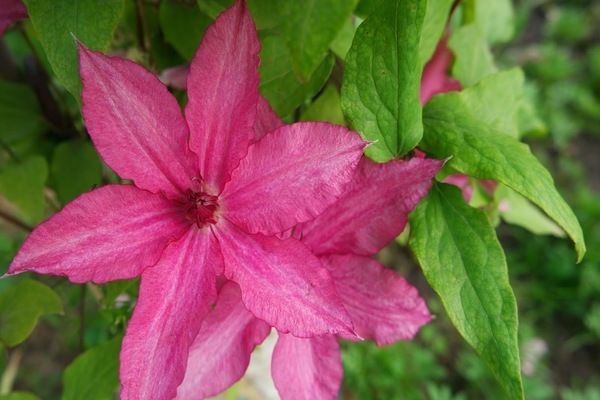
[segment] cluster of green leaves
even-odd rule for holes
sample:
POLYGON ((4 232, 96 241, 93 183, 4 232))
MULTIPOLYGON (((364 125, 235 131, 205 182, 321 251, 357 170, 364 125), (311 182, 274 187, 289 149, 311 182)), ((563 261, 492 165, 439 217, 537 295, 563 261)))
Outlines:
MULTIPOLYGON (((523 397, 518 344, 516 303, 508 277, 506 258, 493 229, 499 217, 519 223, 536 232, 570 236, 575 244, 578 260, 586 252, 581 229, 573 213, 555 188, 552 178, 519 137, 539 131, 541 125, 527 96, 521 70, 499 71, 490 49, 513 38, 513 12, 509 0, 465 0, 453 8, 453 0, 311 0, 293 1, 247 0, 261 39, 260 90, 283 120, 322 120, 349 125, 372 143, 366 154, 378 162, 411 156, 417 146, 431 157, 448 160, 438 182, 411 216, 410 245, 430 285, 437 292, 454 326, 487 364, 511 399, 523 397), (460 92, 436 95, 424 108, 419 100, 422 72, 446 31, 454 58, 451 73, 465 88, 460 92), (481 180, 494 180, 501 186, 492 194, 483 192, 468 205, 457 188, 441 182, 446 175, 464 173, 476 189, 481 180), (508 211, 499 206, 503 201, 509 204, 508 211)), ((94 50, 119 52, 157 72, 189 62, 208 24, 234 0, 196 0, 126 1, 71 0, 57 3, 40 0, 25 0, 31 19, 10 30, 3 39, 14 59, 7 63, 0 84, 0 212, 10 220, 0 240, 0 247, 7 252, 0 259, 6 266, 24 235, 18 228, 30 228, 80 194, 102 184, 119 179, 103 164, 88 139, 80 114, 80 88, 75 38, 94 50)), ((96 319, 80 315, 80 319, 102 332, 89 350, 71 363, 64 373, 64 398, 107 398, 115 391, 119 336, 129 311, 115 306, 116 295, 126 292, 130 299, 135 297, 135 285, 128 281, 100 288, 88 285, 96 300, 96 319), (96 379, 104 378, 106 391, 90 390, 90 370, 96 379), (101 310, 109 310, 109 318, 103 317, 101 310)), ((18 290, 26 299, 12 297, 17 283, 8 283, 0 295, 0 314, 4 298, 8 308, 31 302, 30 313, 0 338, 7 347, 15 346, 27 337, 41 314, 61 312, 60 302, 43 301, 44 296, 57 296, 45 285, 35 297, 30 290, 18 290)), ((0 315, 0 320, 17 317, 9 313, 0 315)), ((30 279, 20 285, 42 285, 30 279)), ((185 92, 175 92, 184 103, 185 92)))

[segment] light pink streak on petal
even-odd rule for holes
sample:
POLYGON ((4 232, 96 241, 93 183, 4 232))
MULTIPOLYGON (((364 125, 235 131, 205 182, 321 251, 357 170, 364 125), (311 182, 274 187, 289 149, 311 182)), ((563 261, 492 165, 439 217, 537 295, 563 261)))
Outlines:
POLYGON ((185 113, 191 130, 190 147, 199 157, 201 173, 211 191, 219 192, 230 176, 231 172, 245 155, 249 144, 255 135, 253 128, 257 110, 259 77, 258 72, 260 46, 255 26, 244 0, 238 0, 235 5, 221 14, 207 30, 197 53, 192 61, 187 83, 189 100, 185 113))
POLYGON ((216 232, 225 262, 225 276, 239 284, 242 292, 242 300, 247 309, 256 316, 285 333, 289 332, 298 337, 337 333, 344 331, 352 334, 352 323, 335 289, 329 272, 313 254, 300 242, 292 238, 284 240, 259 234, 249 235, 230 223, 223 223, 216 232))
POLYGON ((206 317, 199 333, 190 350, 185 377, 177 392, 177 398, 184 400, 214 396, 225 390, 242 377, 247 369, 252 351, 268 336, 271 328, 267 323, 254 317, 242 304, 239 286, 230 280, 221 290, 215 307, 206 317))
POLYGON ((332 335, 303 339, 280 333, 272 358, 272 374, 275 385, 282 399, 291 400, 323 400, 336 399, 340 388, 343 376, 343 371, 339 345, 336 337, 332 335))
POLYGON ((301 222, 313 219, 331 205, 342 193, 351 179, 366 144, 358 134, 343 127, 327 123, 307 122, 284 126, 267 135, 249 148, 248 154, 233 173, 223 192, 224 215, 248 232, 270 235, 282 232, 301 222))
MULTIPOLYGON (((417 290, 396 272, 385 267, 371 258, 348 254, 322 257, 323 264, 329 269, 334 279, 336 287, 354 323, 356 332, 360 337, 373 340, 379 345, 385 345, 393 343, 399 340, 411 340, 420 328, 432 319, 424 301, 418 294, 417 290)), ((353 337, 345 337, 349 339, 356 339, 353 337)))
POLYGON ((423 105, 435 94, 461 90, 461 84, 449 77, 448 72, 449 65, 452 60, 452 54, 450 50, 447 46, 447 35, 440 40, 431 59, 425 66, 422 77, 420 93, 420 100, 423 105))
POLYGON ((0 36, 11 23, 19 20, 26 19, 28 15, 26 7, 21 0, 0 0, 0 36))
POLYGON ((273 131, 282 126, 283 126, 283 123, 279 117, 272 109, 270 105, 266 99, 261 95, 259 95, 258 100, 257 113, 255 122, 254 126, 255 134, 255 140, 259 140, 268 133, 273 131))
POLYGON ((431 159, 414 158, 409 161, 395 160, 382 164, 376 163, 367 158, 363 157, 348 188, 336 203, 315 219, 295 228, 302 234, 302 240, 315 254, 336 253, 356 253, 366 255, 375 254, 402 232, 407 221, 407 216, 430 188, 432 179, 444 162, 431 159))
POLYGON ((122 386, 121 399, 171 399, 175 397, 177 388, 184 378, 189 350, 200 329, 203 319, 216 299, 216 275, 222 271, 222 259, 219 252, 218 244, 213 234, 207 229, 200 231, 193 226, 181 240, 169 246, 160 262, 154 267, 146 270, 142 276, 139 298, 124 337, 120 359, 121 363, 120 376, 122 386))
POLYGON ((79 43, 80 71, 83 82, 83 115, 90 135, 98 151, 104 160, 124 179, 132 179, 137 186, 155 193, 163 191, 171 198, 178 198, 180 193, 191 187, 191 178, 199 178, 196 163, 196 159, 187 146, 188 129, 176 100, 158 78, 140 66, 130 61, 117 58, 113 58, 89 50, 79 43))
POLYGON ((166 85, 175 89, 182 90, 187 90, 187 77, 189 73, 190 64, 184 64, 163 70, 159 77, 162 82, 166 85))
POLYGON ((9 274, 31 271, 39 273, 66 276, 74 283, 90 282, 101 283, 113 280, 127 279, 140 275, 145 268, 155 265, 169 242, 180 238, 188 228, 189 224, 184 218, 179 206, 159 196, 130 185, 109 185, 84 194, 67 205, 50 219, 37 227, 26 240, 10 266, 9 274))

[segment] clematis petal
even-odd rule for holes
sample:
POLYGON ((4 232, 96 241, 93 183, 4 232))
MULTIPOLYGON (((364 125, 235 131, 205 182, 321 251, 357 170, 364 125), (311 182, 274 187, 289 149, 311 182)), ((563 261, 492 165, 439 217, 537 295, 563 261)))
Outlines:
POLYGON ((425 67, 422 76, 420 94, 420 100, 422 104, 426 104, 432 96, 439 93, 461 90, 461 86, 459 82, 449 77, 448 72, 449 65, 452 60, 452 54, 450 50, 447 46, 447 36, 440 40, 432 57, 425 67))
POLYGON ((221 289, 215 308, 208 314, 203 323, 201 329, 190 350, 185 377, 177 392, 177 398, 184 399, 203 398, 219 394, 241 378, 244 374, 248 366, 252 352, 257 345, 263 342, 270 332, 271 327, 265 322, 254 317, 242 304, 239 286, 229 280, 221 289))
POLYGON ((199 157, 201 174, 207 185, 218 193, 230 176, 231 172, 245 155, 250 142, 255 136, 253 128, 257 110, 259 77, 258 72, 260 45, 258 41, 255 25, 244 1, 238 0, 235 5, 221 14, 207 30, 197 53, 192 61, 187 82, 189 101, 185 111, 187 120, 191 130, 190 147, 199 157))
POLYGON ((21 0, 3 0, 0 9, 0 36, 12 22, 28 18, 28 15, 26 7, 21 0))
POLYGON ((282 399, 299 400, 336 399, 340 388, 343 376, 343 371, 339 345, 336 337, 332 335, 303 339, 280 333, 272 358, 272 376, 276 387, 282 399))
POLYGON ((122 386, 121 399, 170 399, 175 397, 177 388, 184 378, 189 349, 200 329, 203 319, 216 299, 216 274, 222 272, 222 260, 215 237, 208 229, 199 230, 192 227, 182 239, 170 245, 159 263, 154 267, 147 269, 142 276, 139 298, 125 335, 120 358, 121 362, 120 376, 122 386))
POLYGON ((354 178, 345 192, 335 204, 315 219, 297 227, 296 230, 302 233, 302 240, 315 254, 336 253, 352 253, 371 255, 376 253, 402 232, 407 221, 407 216, 430 188, 432 179, 444 163, 438 160, 414 158, 409 161, 394 160, 383 164, 378 164, 364 157, 357 168, 354 178))
POLYGON ((137 188, 132 185, 108 185, 84 194, 65 206, 64 209, 36 228, 26 240, 10 266, 8 273, 14 274, 26 271, 66 276, 72 281, 78 283, 91 281, 98 283, 121 279, 127 279, 140 275, 144 269, 157 263, 168 243, 181 237, 189 226, 177 205, 159 196, 137 188))
POLYGON ((249 148, 248 154, 233 173, 223 192, 225 208, 224 215, 248 232, 270 235, 282 232, 301 222, 313 219, 327 208, 341 195, 352 176, 366 144, 357 134, 343 127, 325 123, 307 122, 284 126, 267 135, 249 148))
POLYGON ((176 100, 158 78, 140 66, 130 61, 106 56, 98 52, 91 51, 79 43, 80 71, 83 82, 83 113, 87 128, 96 148, 106 163, 110 165, 122 178, 133 180, 138 187, 157 193, 164 191, 170 198, 177 198, 179 193, 191 187, 191 178, 199 178, 196 165, 196 158, 187 145, 188 129, 176 100))
POLYGON ((255 122, 254 126, 255 134, 255 140, 259 140, 268 133, 273 131, 282 126, 283 126, 283 123, 276 113, 273 111, 268 102, 263 96, 259 95, 258 100, 257 113, 255 122))
POLYGON ((230 223, 224 221, 216 232, 225 263, 225 276, 239 284, 241 289, 243 302, 247 309, 256 316, 285 333, 289 332, 298 337, 305 337, 345 331, 352 334, 352 323, 338 296, 329 273, 315 256, 300 242, 292 238, 284 240, 259 234, 249 235, 230 223))
MULTIPOLYGON (((385 267, 371 258, 348 254, 322 257, 323 264, 329 269, 334 279, 336 287, 354 323, 356 332, 360 337, 373 340, 379 345, 386 345, 401 340, 411 340, 420 328, 431 320, 431 316, 423 299, 419 297, 417 290, 396 272, 385 267)), ((351 340, 355 337, 345 337, 351 340)))

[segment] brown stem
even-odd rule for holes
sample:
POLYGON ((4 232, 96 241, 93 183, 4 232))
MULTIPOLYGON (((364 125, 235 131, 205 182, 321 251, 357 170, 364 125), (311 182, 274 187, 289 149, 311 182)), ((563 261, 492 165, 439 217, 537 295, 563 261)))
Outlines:
POLYGON ((146 40, 146 23, 143 6, 143 0, 135 0, 136 16, 136 20, 137 36, 138 44, 142 50, 146 52, 149 50, 149 46, 146 40))
POLYGON ((30 233, 33 229, 32 227, 13 216, 9 214, 8 214, 2 210, 0 210, 0 218, 2 218, 16 226, 30 233))

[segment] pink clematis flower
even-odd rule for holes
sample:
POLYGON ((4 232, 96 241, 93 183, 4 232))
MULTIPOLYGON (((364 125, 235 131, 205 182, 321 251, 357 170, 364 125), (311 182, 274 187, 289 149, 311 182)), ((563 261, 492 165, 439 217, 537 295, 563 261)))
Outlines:
MULTIPOLYGON (((422 325, 428 322, 431 318, 424 302, 418 295, 417 291, 398 274, 370 258, 398 235, 406 224, 408 214, 430 188, 431 180, 442 165, 441 161, 419 158, 408 161, 395 160, 381 165, 363 157, 351 183, 339 200, 316 219, 297 225, 289 234, 299 238, 317 255, 333 276, 335 286, 352 319, 356 333, 362 338, 371 339, 380 345, 411 339, 422 325)), ((207 317, 191 349, 185 378, 178 390, 178 399, 203 398, 218 394, 242 377, 247 367, 253 349, 265 339, 271 328, 269 324, 257 318, 245 308, 240 300, 240 289, 235 283, 228 282, 221 288, 215 308, 207 317)), ((272 376, 282 399, 333 399, 337 397, 343 376, 338 336, 328 335, 303 339, 280 331, 272 362, 272 376)), ((269 109, 265 107, 258 111, 266 130, 281 123, 269 109)), ((339 337, 355 341, 356 337, 341 333, 339 337)))
POLYGON ((191 66, 187 81, 189 101, 183 117, 175 99, 155 76, 130 61, 103 56, 80 45, 80 69, 83 82, 83 115, 92 140, 104 160, 123 178, 133 180, 135 185, 109 185, 82 195, 30 234, 8 270, 10 275, 26 271, 65 276, 74 282, 104 282, 141 276, 140 295, 122 345, 120 375, 123 399, 173 399, 186 371, 187 353, 217 295, 216 280, 221 274, 238 285, 238 296, 249 313, 281 331, 300 337, 353 332, 352 322, 334 286, 331 274, 303 243, 294 238, 280 239, 278 234, 321 214, 341 195, 353 175, 366 144, 357 134, 342 127, 324 123, 304 123, 280 127, 256 140, 268 122, 256 112, 268 107, 258 93, 259 44, 254 23, 243 0, 222 14, 208 30, 191 66))
POLYGON ((422 104, 426 104, 432 96, 439 93, 443 93, 451 91, 458 91, 462 89, 460 83, 448 75, 448 68, 452 59, 452 54, 447 45, 448 36, 444 36, 439 42, 433 55, 426 65, 424 69, 421 81, 420 100, 422 104))
POLYGON ((1 0, 0 11, 0 34, 1 36, 11 23, 21 20, 26 19, 28 15, 26 7, 21 0, 1 0))

